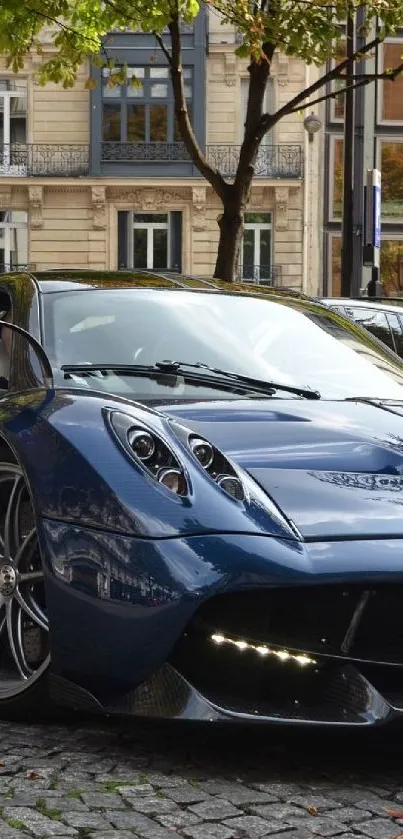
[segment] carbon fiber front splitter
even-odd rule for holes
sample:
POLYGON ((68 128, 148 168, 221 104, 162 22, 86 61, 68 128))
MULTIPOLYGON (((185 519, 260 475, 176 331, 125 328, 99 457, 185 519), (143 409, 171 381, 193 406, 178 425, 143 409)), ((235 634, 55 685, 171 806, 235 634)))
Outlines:
POLYGON ((325 690, 314 705, 305 706, 291 698, 282 708, 270 703, 270 699, 257 702, 239 701, 235 698, 202 694, 169 664, 166 664, 145 683, 131 691, 105 702, 85 690, 57 675, 51 675, 51 695, 57 704, 108 715, 119 715, 170 720, 184 720, 204 722, 227 722, 358 727, 371 727, 398 719, 403 713, 403 702, 386 700, 351 663, 337 669, 325 690))

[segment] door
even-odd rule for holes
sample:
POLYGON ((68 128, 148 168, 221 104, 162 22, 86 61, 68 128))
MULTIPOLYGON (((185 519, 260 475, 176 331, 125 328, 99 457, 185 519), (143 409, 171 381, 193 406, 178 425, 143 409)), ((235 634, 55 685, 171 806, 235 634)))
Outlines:
POLYGON ((272 262, 272 218, 271 213, 245 213, 243 245, 242 262, 242 280, 255 282, 259 283, 272 284, 273 279, 272 262))
POLYGON ((131 263, 134 270, 167 270, 170 263, 169 244, 169 225, 168 214, 138 214, 132 213, 132 258, 131 263))

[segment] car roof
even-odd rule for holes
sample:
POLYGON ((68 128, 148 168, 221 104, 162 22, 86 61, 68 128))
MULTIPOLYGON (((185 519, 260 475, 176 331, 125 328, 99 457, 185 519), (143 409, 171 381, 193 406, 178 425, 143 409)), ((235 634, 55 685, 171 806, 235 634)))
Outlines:
POLYGON ((268 285, 247 282, 229 283, 210 278, 180 274, 175 272, 162 272, 144 271, 140 272, 124 271, 96 271, 76 269, 52 269, 45 271, 29 272, 31 278, 36 284, 42 294, 71 291, 122 288, 151 288, 180 289, 210 291, 226 293, 241 293, 268 297, 295 298, 303 300, 311 300, 306 295, 293 289, 283 288, 279 289, 268 285))
POLYGON ((378 310, 380 309, 394 311, 399 310, 399 313, 403 313, 403 298, 391 298, 322 298, 322 302, 326 305, 331 306, 340 306, 371 309, 378 310))

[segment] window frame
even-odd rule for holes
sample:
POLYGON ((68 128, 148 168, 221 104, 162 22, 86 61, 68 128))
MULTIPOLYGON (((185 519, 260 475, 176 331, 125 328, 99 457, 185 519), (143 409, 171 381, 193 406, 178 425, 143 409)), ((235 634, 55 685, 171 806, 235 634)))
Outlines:
MULTIPOLYGON (((260 274, 261 263, 260 258, 260 235, 262 230, 270 230, 270 263, 269 268, 272 269, 273 265, 274 243, 274 223, 273 212, 265 210, 254 210, 245 213, 245 219, 250 214, 261 214, 270 217, 270 221, 264 222, 250 222, 244 221, 244 233, 248 230, 255 230, 254 241, 254 259, 255 261, 257 251, 259 254, 259 261, 253 263, 253 276, 252 281, 260 282, 261 279, 260 274), (255 278, 256 269, 258 269, 258 276, 255 278)), ((244 237, 243 235, 241 254, 241 274, 242 280, 251 282, 250 278, 244 277, 244 237)))
MULTIPOLYGON (((384 85, 385 83, 383 79, 379 79, 377 85, 377 97, 376 120, 378 126, 403 126, 403 115, 401 120, 397 120, 383 119, 382 116, 384 92, 384 85)), ((401 35, 396 37, 387 37, 378 48, 378 72, 382 73, 384 69, 384 46, 389 43, 393 43, 400 44, 402 53, 403 55, 403 36, 401 35)))
POLYGON ((17 175, 24 176, 26 173, 26 165, 19 163, 14 165, 12 161, 12 146, 27 146, 28 128, 29 92, 28 79, 24 76, 19 77, 15 80, 8 75, 0 75, 0 82, 8 82, 25 83, 24 93, 22 89, 10 90, 4 90, 0 88, 0 97, 3 101, 3 138, 0 143, 1 156, 0 163, 0 176, 17 175), (11 140, 11 102, 13 98, 25 98, 25 110, 22 115, 25 119, 25 139, 20 143, 13 143, 11 140))
MULTIPOLYGON (((381 231, 381 239, 380 262, 380 279, 382 283, 382 242, 387 241, 400 242, 402 247, 402 258, 403 256, 403 229, 397 233, 393 232, 393 233, 386 230, 381 231)), ((402 298, 402 305, 403 303, 403 296, 402 298)))
MULTIPOLYGON (((247 97, 244 92, 246 87, 249 83, 250 79, 249 75, 242 73, 239 78, 239 116, 237 133, 239 144, 243 144, 246 117, 247 101, 247 97)), ((275 82, 275 77, 269 76, 265 92, 263 108, 268 112, 276 112, 278 106, 277 95, 278 91, 275 82)), ((261 145, 261 147, 275 145, 276 125, 264 135, 261 145)))
MULTIPOLYGON (((5 255, 4 262, 4 273, 13 269, 13 264, 11 260, 12 248, 12 231, 17 230, 26 230, 26 261, 22 263, 16 263, 16 265, 29 265, 29 221, 28 212, 25 210, 6 209, 4 210, 0 210, 0 213, 13 213, 20 212, 25 213, 25 221, 4 221, 0 220, 0 230, 4 230, 4 251, 5 255), (7 255, 9 260, 7 263, 7 255)), ((3 267, 0 265, 0 274, 3 273, 3 267)))
POLYGON ((155 270, 153 264, 149 265, 149 262, 154 263, 154 230, 167 230, 167 259, 165 267, 168 271, 168 267, 171 263, 171 220, 169 212, 153 213, 140 213, 137 211, 129 211, 129 228, 130 234, 128 238, 128 265, 132 266, 132 270, 155 270), (147 230, 147 269, 138 268, 134 263, 134 229, 147 230), (147 215, 154 216, 158 215, 166 219, 166 222, 158 222, 154 221, 146 222, 141 221, 136 224, 135 219, 137 215, 147 215))
MULTIPOLYGON (((175 138, 175 124, 174 101, 171 79, 169 73, 168 65, 147 64, 139 63, 128 65, 128 70, 139 70, 144 71, 142 89, 144 95, 130 95, 127 90, 131 88, 127 83, 120 86, 118 95, 104 95, 106 72, 102 70, 101 77, 101 129, 102 143, 121 144, 127 143, 152 145, 154 143, 164 143, 168 144, 178 142, 175 138), (134 105, 142 105, 144 109, 144 140, 129 140, 128 135, 128 121, 129 108, 134 105), (119 107, 120 115, 120 140, 107 140, 104 136, 104 108, 109 105, 119 107), (166 140, 151 140, 151 106, 162 105, 166 108, 166 122, 167 136, 166 140), (167 97, 152 96, 152 86, 159 83, 167 85, 167 97), (161 74, 159 79, 156 75, 153 79, 151 73, 159 70, 161 74)), ((185 98, 190 108, 190 114, 193 115, 194 95, 194 66, 185 64, 182 69, 189 72, 190 78, 185 80, 186 84, 190 86, 191 94, 185 98)))
POLYGON ((344 136, 341 134, 334 134, 329 135, 329 170, 328 193, 328 221, 341 224, 342 218, 342 208, 340 214, 341 215, 335 215, 334 211, 335 193, 335 173, 336 151, 336 143, 341 142, 344 149, 344 136))
MULTIPOLYGON (((327 267, 325 282, 326 288, 324 296, 332 298, 333 286, 333 239, 340 239, 340 246, 342 243, 342 230, 338 230, 326 231, 326 269, 327 267)), ((336 296, 334 299, 338 299, 336 296)))
MULTIPOLYGON (((333 124, 339 126, 343 125, 345 120, 344 113, 342 117, 337 117, 335 114, 336 99, 331 97, 328 101, 328 121, 333 124)), ((336 93, 336 84, 338 80, 335 80, 335 82, 331 82, 328 86, 328 93, 336 93)), ((333 70, 337 66, 336 63, 335 58, 332 58, 328 65, 329 70, 333 70)), ((345 30, 341 32, 341 36, 340 41, 344 41, 345 45, 347 41, 345 30)))
MULTIPOLYGON (((382 178, 382 144, 388 144, 401 145, 403 151, 403 132, 402 135, 396 135, 388 134, 376 135, 375 139, 376 147, 376 165, 380 172, 382 178)), ((384 214, 382 211, 382 188, 381 191, 381 216, 385 223, 396 224, 403 224, 403 198, 402 201, 402 208, 401 215, 392 216, 384 214)), ((403 158, 402 160, 402 169, 403 167, 403 158)))

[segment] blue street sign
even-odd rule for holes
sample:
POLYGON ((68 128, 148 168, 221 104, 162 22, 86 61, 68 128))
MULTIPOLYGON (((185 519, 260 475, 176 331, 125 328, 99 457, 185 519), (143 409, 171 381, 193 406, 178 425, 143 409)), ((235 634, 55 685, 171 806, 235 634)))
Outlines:
POLYGON ((373 199, 374 216, 373 227, 373 244, 375 248, 380 248, 381 242, 381 188, 380 184, 375 184, 373 187, 374 194, 373 199))

